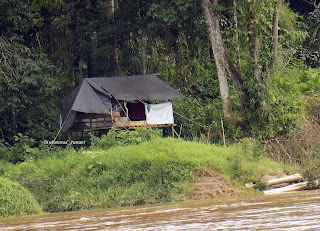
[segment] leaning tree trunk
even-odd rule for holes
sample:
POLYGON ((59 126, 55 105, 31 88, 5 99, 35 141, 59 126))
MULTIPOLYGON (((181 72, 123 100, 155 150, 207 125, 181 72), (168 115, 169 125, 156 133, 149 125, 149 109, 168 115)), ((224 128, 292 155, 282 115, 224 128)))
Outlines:
MULTIPOLYGON (((215 61, 218 76, 220 92, 222 102, 224 117, 229 118, 231 124, 236 125, 236 120, 232 108, 231 101, 229 93, 229 89, 227 80, 225 62, 226 64, 225 55, 225 50, 221 34, 219 22, 219 17, 218 13, 213 11, 209 8, 210 2, 209 0, 203 0, 201 7, 206 23, 212 49, 215 61)), ((218 4, 218 0, 213 0, 212 2, 213 6, 218 4)))

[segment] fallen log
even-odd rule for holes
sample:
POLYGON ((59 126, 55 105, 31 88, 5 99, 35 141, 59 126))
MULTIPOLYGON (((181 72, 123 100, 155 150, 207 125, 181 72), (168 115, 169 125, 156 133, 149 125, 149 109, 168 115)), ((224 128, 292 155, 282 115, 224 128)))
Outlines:
POLYGON ((283 177, 270 180, 265 183, 267 184, 265 185, 270 186, 283 183, 289 183, 298 181, 302 179, 302 176, 301 175, 297 173, 297 174, 287 176, 283 177))
MULTIPOLYGON (((302 179, 302 177, 301 175, 297 173, 298 174, 290 175, 283 177, 278 178, 269 180, 264 182, 267 186, 277 185, 275 184, 289 183, 296 182, 302 179)), ((249 188, 253 188, 257 185, 254 183, 248 183, 244 185, 246 186, 244 187, 249 188)))
POLYGON ((307 187, 308 182, 301 182, 299 183, 294 184, 287 186, 286 186, 279 188, 272 189, 263 191, 265 195, 270 195, 283 193, 295 191, 298 191, 306 189, 307 187))

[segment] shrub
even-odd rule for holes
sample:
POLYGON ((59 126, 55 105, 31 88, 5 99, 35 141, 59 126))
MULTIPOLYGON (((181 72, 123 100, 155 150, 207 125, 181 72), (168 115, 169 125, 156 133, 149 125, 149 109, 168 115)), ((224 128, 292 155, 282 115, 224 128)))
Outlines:
POLYGON ((37 214, 41 213, 41 209, 39 205, 32 195, 29 191, 18 184, 6 178, 0 177, 0 216, 4 217, 13 216, 21 216, 26 215, 37 214))
POLYGON ((140 127, 133 131, 118 131, 113 127, 114 128, 110 129, 108 133, 103 135, 99 138, 93 135, 91 135, 91 148, 95 148, 96 147, 102 149, 108 149, 117 145, 136 145, 141 143, 161 136, 162 135, 161 130, 157 129, 147 129, 143 127, 140 127))
POLYGON ((36 144, 35 140, 27 136, 20 133, 18 133, 14 138, 14 142, 13 146, 12 146, 5 142, 0 140, 0 159, 2 160, 9 161, 12 163, 16 163, 25 161, 28 158, 38 157, 41 153, 39 149, 34 147, 32 147, 36 144))
POLYGON ((11 155, 11 151, 8 147, 8 143, 3 140, 0 140, 0 160, 9 160, 11 155))

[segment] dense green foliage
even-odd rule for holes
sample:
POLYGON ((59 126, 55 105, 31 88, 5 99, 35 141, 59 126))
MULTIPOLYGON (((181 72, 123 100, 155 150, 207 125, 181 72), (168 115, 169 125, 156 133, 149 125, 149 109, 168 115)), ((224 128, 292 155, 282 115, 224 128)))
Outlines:
POLYGON ((253 113, 251 115, 256 117, 254 121, 262 124, 253 127, 253 134, 267 138, 271 138, 278 134, 284 134, 297 126, 302 121, 307 119, 309 112, 313 110, 308 103, 306 99, 309 97, 315 97, 320 90, 320 69, 315 69, 308 67, 301 62, 296 60, 291 60, 290 68, 283 68, 276 71, 272 79, 266 85, 268 94, 262 95, 258 93, 255 97, 262 97, 259 99, 259 114, 253 113), (262 128, 263 126, 264 130, 258 130, 262 128))
POLYGON ((12 144, 17 133, 22 133, 36 139, 38 141, 42 139, 52 139, 59 125, 59 113, 57 103, 60 97, 56 94, 60 87, 59 74, 59 69, 42 49, 39 39, 39 34, 38 27, 41 23, 41 19, 31 6, 30 1, 18 0, 12 1, 2 0, 0 3, 0 9, 1 13, 0 24, 1 33, 0 42, 1 59, 0 68, 0 138, 12 144))
MULTIPOLYGON (((0 28, 1 32, 0 45, 1 56, 0 73, 0 138, 12 146, 16 135, 20 133, 36 140, 36 144, 46 139, 51 140, 58 129, 59 123, 58 101, 85 77, 159 73, 164 80, 185 94, 185 99, 175 101, 176 123, 181 126, 181 136, 190 139, 196 139, 210 132, 211 142, 221 142, 221 120, 223 116, 217 76, 205 22, 200 8, 201 2, 192 0, 160 1, 113 1, 108 0, 60 1, 6 0, 0 0, 0 28)), ((224 121, 227 139, 233 140, 252 135, 268 138, 288 130, 295 125, 299 116, 304 117, 301 111, 304 97, 311 94, 304 89, 310 85, 313 93, 319 91, 318 81, 311 86, 312 79, 301 76, 314 75, 316 79, 320 72, 307 66, 318 67, 319 59, 318 54, 319 8, 303 6, 297 1, 284 2, 280 8, 279 29, 279 50, 274 71, 267 71, 273 55, 270 51, 272 44, 272 26, 275 9, 275 1, 269 0, 258 1, 238 0, 236 9, 230 1, 220 1, 219 6, 214 8, 219 12, 223 42, 233 62, 238 54, 242 65, 237 68, 244 81, 242 88, 249 95, 242 106, 235 88, 230 81, 231 99, 239 127, 230 126, 228 121, 224 121), (268 80, 261 83, 256 83, 253 71, 255 66, 260 68, 263 79, 268 80), (287 90, 283 90, 285 85, 302 94, 290 98, 287 90), (259 48, 257 56, 254 61, 251 56, 255 38, 259 48), (238 32, 240 55, 235 52, 236 45, 235 36, 238 32), (238 31, 233 26, 234 13, 237 14, 238 31), (293 11, 292 6, 307 15, 303 17, 293 11), (291 76, 293 70, 297 70, 293 79, 279 76, 291 76)))
POLYGON ((114 127, 109 130, 107 134, 103 134, 101 137, 97 137, 91 134, 91 148, 96 149, 94 148, 101 149, 107 149, 111 148, 115 146, 136 145, 146 141, 148 141, 157 137, 161 137, 162 135, 162 131, 157 129, 147 129, 143 127, 140 127, 133 131, 125 131, 127 132, 117 131, 114 127))
MULTIPOLYGON (((190 0, 131 1, 91 0, 0 0, 0 217, 40 214, 42 207, 45 212, 56 212, 179 201, 188 197, 194 185, 194 172, 205 169, 219 171, 240 188, 246 183, 255 181, 259 184, 265 174, 276 174, 280 170, 289 173, 301 172, 306 180, 312 182, 320 177, 319 113, 320 107, 320 61, 319 51, 320 7, 299 0, 283 1, 279 9, 278 53, 274 55, 271 48, 274 44, 272 30, 277 8, 275 0, 253 0, 219 1, 218 5, 209 4, 209 8, 218 13, 223 43, 241 80, 240 88, 245 94, 245 101, 239 97, 239 90, 229 74, 228 79, 232 108, 238 124, 232 125, 224 118, 217 73, 217 65, 214 61, 208 33, 200 1, 190 0), (181 91, 186 97, 173 101, 177 133, 184 139, 161 138, 162 130, 147 130, 143 128, 130 132, 119 132, 114 129, 99 137, 94 134, 86 134, 87 147, 80 147, 76 150, 69 147, 50 149, 42 140, 52 140, 59 128, 59 100, 73 89, 85 77, 145 74, 158 73, 163 80, 181 91), (225 134, 228 148, 213 144, 222 144, 225 134), (281 163, 274 162, 266 157, 271 157, 281 163)), ((164 136, 172 133, 164 130, 164 136)))
MULTIPOLYGON (((17 193, 26 195, 27 199, 17 197, 17 203, 28 203, 29 193, 6 178, 16 182, 30 191, 45 211, 51 212, 175 201, 184 199, 192 187, 192 173, 202 168, 215 169, 223 173, 236 184, 259 180, 269 169, 288 168, 265 158, 266 154, 277 160, 302 166, 304 176, 312 181, 320 176, 320 161, 318 139, 308 143, 311 137, 296 135, 305 129, 308 120, 313 122, 314 127, 320 127, 318 95, 320 91, 319 49, 320 6, 302 5, 300 0, 283 1, 279 9, 279 35, 276 56, 272 50, 274 37, 272 33, 277 1, 271 0, 254 1, 250 0, 222 1, 209 7, 218 13, 223 43, 241 81, 240 88, 235 85, 230 73, 228 79, 232 109, 238 123, 232 125, 228 119, 224 118, 217 73, 217 65, 214 61, 208 33, 200 1, 190 0, 131 1, 91 0, 0 0, 0 177, 1 193, 13 192, 0 197, 6 204, 0 203, 0 215, 5 216, 30 214, 41 211, 34 202, 29 202, 34 208, 13 203, 17 193), (118 132, 113 129, 100 137, 86 135, 92 143, 90 149, 51 149, 43 144, 42 140, 52 140, 59 129, 59 100, 73 89, 85 77, 128 75, 158 73, 162 79, 182 92, 186 97, 173 101, 177 134, 187 140, 160 139, 161 131, 141 129, 131 132, 118 132), (288 152, 285 146, 291 147, 289 139, 279 144, 278 136, 293 137, 297 145, 288 152), (223 143, 224 134, 228 143, 237 143, 225 149, 212 143, 223 143), (272 144, 276 140, 282 153, 277 158, 272 144), (261 139, 272 146, 261 147, 261 139), (239 97, 239 90, 243 91, 245 98, 239 97), (270 148, 272 153, 267 153, 265 149, 270 148), (248 137, 256 137, 255 141, 248 137)), ((312 136, 319 137, 319 129, 313 129, 312 136)), ((163 134, 170 134, 165 129, 163 134)))
POLYGON ((99 145, 106 146, 101 143, 96 143, 92 149, 76 151, 72 149, 67 149, 54 152, 42 158, 28 160, 22 163, 15 165, 2 161, 0 167, 0 175, 8 178, 19 183, 30 191, 42 207, 44 211, 51 212, 71 211, 85 209, 125 206, 179 201, 185 199, 193 186, 193 172, 202 169, 215 169, 224 174, 234 183, 240 187, 244 182, 259 181, 264 174, 283 169, 293 174, 294 169, 271 161, 264 157, 261 147, 255 142, 244 140, 242 146, 234 145, 226 148, 214 145, 210 145, 168 138, 156 138, 138 145, 118 146, 107 149, 99 149, 99 145))
POLYGON ((19 216, 37 214, 41 213, 41 209, 38 203, 34 198, 32 194, 26 189, 22 187, 17 183, 10 180, 6 178, 0 177, 0 216, 2 217, 15 216, 19 216))
POLYGON ((35 140, 27 136, 23 135, 20 133, 18 133, 17 136, 14 136, 14 145, 11 146, 6 143, 0 142, 0 159, 11 162, 12 163, 16 163, 25 161, 28 158, 39 158, 41 155, 46 148, 44 148, 41 153, 39 149, 34 147, 35 143, 35 140))

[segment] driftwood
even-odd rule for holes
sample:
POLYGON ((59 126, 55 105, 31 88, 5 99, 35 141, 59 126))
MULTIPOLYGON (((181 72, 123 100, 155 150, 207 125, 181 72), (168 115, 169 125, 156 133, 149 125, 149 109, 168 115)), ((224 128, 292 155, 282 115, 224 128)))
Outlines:
MULTIPOLYGON (((274 188, 263 191, 265 195, 269 195, 278 194, 295 191, 305 190, 308 186, 308 182, 303 182, 299 182, 302 179, 301 175, 297 173, 297 174, 287 176, 274 179, 267 181, 264 182, 265 185, 270 187, 274 187, 274 188), (298 182, 300 183, 294 183, 298 182)), ((250 183, 245 185, 246 188, 252 188, 256 187, 256 184, 252 183, 250 183)), ((313 182, 314 184, 319 185, 319 184, 318 180, 317 180, 313 182)))
POLYGON ((301 175, 297 173, 297 174, 287 176, 279 178, 273 179, 266 182, 267 186, 270 186, 283 183, 289 183, 298 181, 302 179, 302 176, 301 175))
POLYGON ((306 189, 307 187, 308 182, 302 182, 294 184, 279 188, 272 189, 263 191, 265 195, 270 195, 283 193, 287 192, 298 191, 306 189))
MULTIPOLYGON (((274 179, 267 181, 263 182, 268 186, 271 186, 279 184, 288 183, 296 182, 302 179, 302 177, 301 175, 297 173, 297 174, 287 176, 274 179)), ((253 183, 248 183, 244 185, 246 186, 244 187, 249 188, 253 188, 257 185, 253 183)))

